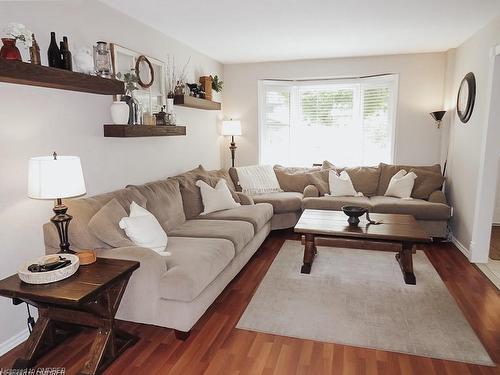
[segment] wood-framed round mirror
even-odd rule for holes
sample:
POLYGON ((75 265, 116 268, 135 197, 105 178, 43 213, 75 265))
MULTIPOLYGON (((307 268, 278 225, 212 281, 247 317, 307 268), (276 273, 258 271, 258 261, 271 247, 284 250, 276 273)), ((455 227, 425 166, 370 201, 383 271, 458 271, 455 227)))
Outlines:
POLYGON ((462 123, 467 123, 471 117, 474 107, 476 92, 476 82, 474 74, 470 71, 464 78, 461 83, 459 89, 457 97, 457 103, 456 108, 458 117, 462 123))
POLYGON ((147 57, 141 54, 136 61, 135 68, 136 76, 138 77, 138 81, 139 85, 143 88, 147 88, 151 87, 154 81, 154 69, 151 63, 147 57))

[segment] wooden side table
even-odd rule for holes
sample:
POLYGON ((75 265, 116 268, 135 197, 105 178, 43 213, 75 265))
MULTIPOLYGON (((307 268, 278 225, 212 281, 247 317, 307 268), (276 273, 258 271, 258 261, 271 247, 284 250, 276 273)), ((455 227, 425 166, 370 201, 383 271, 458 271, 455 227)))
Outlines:
POLYGON ((0 281, 0 296, 12 298, 15 304, 26 302, 38 308, 39 317, 31 334, 25 343, 24 352, 14 363, 13 368, 20 369, 33 367, 38 359, 46 352, 61 342, 76 327, 81 326, 92 327, 96 329, 96 336, 90 350, 89 356, 80 373, 87 375, 100 373, 129 347, 136 343, 138 338, 116 327, 114 318, 131 275, 140 266, 139 262, 113 259, 98 258, 95 264, 80 267, 74 275, 67 279, 54 283, 42 285, 33 285, 22 282, 16 274, 0 281))

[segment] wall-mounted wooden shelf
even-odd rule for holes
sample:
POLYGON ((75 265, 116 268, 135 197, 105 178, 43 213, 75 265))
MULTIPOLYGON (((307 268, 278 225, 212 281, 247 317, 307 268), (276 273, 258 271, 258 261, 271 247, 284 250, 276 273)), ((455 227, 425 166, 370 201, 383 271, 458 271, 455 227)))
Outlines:
POLYGON ((44 87, 51 88, 74 91, 106 95, 116 95, 125 93, 124 82, 114 79, 108 79, 65 70, 12 60, 0 59, 0 82, 44 87))
POLYGON ((209 100, 203 99, 185 95, 187 96, 174 96, 174 105, 192 108, 207 110, 221 110, 221 103, 209 100))
POLYGON ((131 137, 145 137, 168 136, 181 136, 186 135, 186 126, 158 126, 140 125, 136 125, 104 124, 104 137, 118 137, 122 138, 131 137))

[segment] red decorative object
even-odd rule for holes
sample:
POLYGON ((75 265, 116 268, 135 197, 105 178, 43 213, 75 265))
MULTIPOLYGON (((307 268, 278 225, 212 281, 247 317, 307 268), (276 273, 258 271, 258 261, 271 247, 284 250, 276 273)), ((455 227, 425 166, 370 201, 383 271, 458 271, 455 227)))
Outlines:
POLYGON ((12 38, 2 38, 3 45, 0 50, 0 58, 2 58, 10 60, 15 60, 22 61, 21 55, 19 50, 16 46, 16 39, 12 38))

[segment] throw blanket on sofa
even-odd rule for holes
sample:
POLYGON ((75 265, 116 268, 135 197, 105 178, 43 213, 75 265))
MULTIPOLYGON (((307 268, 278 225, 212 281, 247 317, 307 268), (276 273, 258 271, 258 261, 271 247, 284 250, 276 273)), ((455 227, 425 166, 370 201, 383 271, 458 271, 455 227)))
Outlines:
POLYGON ((236 168, 239 182, 243 193, 253 195, 277 192, 282 192, 278 181, 272 166, 265 166, 253 165, 255 166, 239 167, 236 168))

